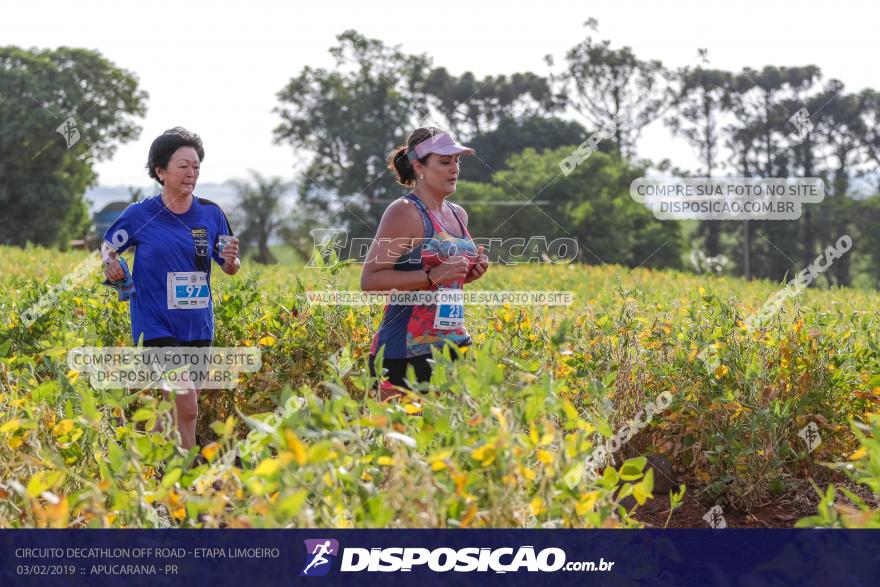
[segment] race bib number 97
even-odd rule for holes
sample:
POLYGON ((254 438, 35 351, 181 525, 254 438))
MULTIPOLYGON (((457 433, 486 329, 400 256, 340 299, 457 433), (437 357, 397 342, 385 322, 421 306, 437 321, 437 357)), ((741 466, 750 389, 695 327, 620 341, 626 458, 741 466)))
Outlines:
POLYGON ((167 277, 167 293, 168 309, 194 309, 207 308, 210 300, 210 293, 205 272, 168 272, 167 277))

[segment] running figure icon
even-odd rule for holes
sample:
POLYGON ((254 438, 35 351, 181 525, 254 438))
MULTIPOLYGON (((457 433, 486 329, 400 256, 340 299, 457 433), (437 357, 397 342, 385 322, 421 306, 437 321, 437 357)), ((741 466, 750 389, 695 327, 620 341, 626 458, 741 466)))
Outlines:
POLYGON ((325 542, 317 544, 314 549, 310 554, 314 555, 314 559, 309 563, 303 571, 303 575, 307 575, 310 569, 327 563, 330 561, 323 555, 332 555, 336 554, 331 546, 331 540, 326 540, 325 542))

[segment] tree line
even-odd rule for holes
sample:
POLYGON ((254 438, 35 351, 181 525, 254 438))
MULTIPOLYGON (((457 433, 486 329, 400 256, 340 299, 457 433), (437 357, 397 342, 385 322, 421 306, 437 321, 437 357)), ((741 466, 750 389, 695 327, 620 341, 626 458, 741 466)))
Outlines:
POLYGON ((861 193, 853 186, 861 177, 876 192, 880 159, 880 94, 871 89, 849 94, 838 79, 825 80, 819 66, 771 66, 734 72, 711 68, 703 49, 695 65, 674 69, 589 35, 567 52, 559 64, 548 55, 546 74, 526 73, 478 78, 468 71, 456 77, 424 55, 411 55, 348 30, 330 51, 336 63, 329 71, 306 67, 278 94, 281 123, 275 131, 275 140, 312 155, 299 183, 303 220, 310 223, 329 214, 341 219, 354 236, 368 236, 387 203, 402 191, 383 170, 386 156, 409 129, 430 124, 446 128, 477 149, 477 160, 465 159, 457 198, 475 207, 474 230, 491 238, 528 237, 539 226, 547 237, 574 236, 582 245, 581 260, 661 267, 681 267, 691 245, 708 257, 728 256, 731 273, 779 280, 810 263, 823 248, 845 233, 854 237, 853 253, 838 261, 825 277, 829 284, 850 285, 857 271, 875 283, 880 277, 880 253, 872 227, 880 211, 879 197, 861 193), (821 177, 826 183, 826 200, 806 207, 799 221, 737 221, 661 222, 628 197, 629 183, 651 166, 680 176, 821 177), (659 120, 692 147, 700 166, 681 170, 668 160, 652 162, 639 158, 637 141, 646 126, 659 120), (568 175, 560 174, 558 164, 591 134, 602 127, 615 129, 588 161, 568 175))
MULTIPOLYGON (((852 235, 854 249, 823 275, 828 284, 880 283, 880 248, 871 226, 880 215, 877 166, 880 161, 880 93, 871 89, 850 93, 838 79, 826 79, 818 66, 770 66, 733 72, 712 68, 703 49, 693 65, 675 69, 594 37, 596 21, 588 21, 588 34, 558 61, 548 55, 546 71, 479 77, 470 72, 454 75, 426 54, 411 54, 350 29, 337 36, 330 68, 303 67, 278 93, 276 143, 289 145, 304 164, 294 180, 299 202, 290 218, 279 218, 281 193, 292 184, 256 175, 238 182, 246 240, 261 261, 272 261, 267 242, 274 233, 306 252, 311 246, 310 229, 329 226, 345 227, 352 237, 371 237, 384 207, 403 192, 386 169, 386 157, 414 127, 431 125, 446 128, 478 152, 463 162, 457 198, 471 210, 472 233, 488 238, 531 237, 571 237, 579 241, 581 262, 683 268, 693 247, 703 257, 731 259, 725 270, 735 274, 780 280, 810 263, 825 246, 844 234, 852 235), (651 168, 681 176, 820 177, 826 182, 826 199, 807 206, 798 221, 660 221, 629 197, 629 183, 651 168), (639 156, 638 141, 645 126, 659 122, 691 146, 699 164, 695 169, 679 169, 671 160, 649 161, 639 156), (559 164, 601 127, 614 129, 588 158, 566 175, 559 164)), ((94 181, 93 162, 112 155, 115 145, 138 136, 134 120, 144 114, 146 98, 134 75, 115 66, 95 52, 78 49, 31 50, 0 48, 0 113, 0 202, 7 212, 0 223, 2 242, 56 245, 81 232, 87 222, 81 193, 94 181), (87 149, 74 149, 46 135, 69 114, 90 131, 87 149), (54 210, 50 225, 34 206, 54 210)))

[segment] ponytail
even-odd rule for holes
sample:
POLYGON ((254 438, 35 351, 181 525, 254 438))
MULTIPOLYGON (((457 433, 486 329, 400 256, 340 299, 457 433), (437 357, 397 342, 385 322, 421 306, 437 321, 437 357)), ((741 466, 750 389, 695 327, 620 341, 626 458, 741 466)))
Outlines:
POLYGON ((389 170, 393 171, 397 182, 407 187, 414 187, 416 178, 415 171, 408 157, 408 150, 406 145, 401 145, 394 150, 389 160, 388 165, 389 170))
MULTIPOLYGON (((395 173, 397 183, 406 187, 411 188, 415 186, 416 180, 416 173, 408 154, 412 152, 415 156, 415 148, 419 143, 445 131, 435 127, 423 127, 415 130, 408 136, 405 144, 395 148, 388 161, 388 169, 395 173)), ((421 163, 426 164, 431 155, 430 153, 418 159, 421 163)))

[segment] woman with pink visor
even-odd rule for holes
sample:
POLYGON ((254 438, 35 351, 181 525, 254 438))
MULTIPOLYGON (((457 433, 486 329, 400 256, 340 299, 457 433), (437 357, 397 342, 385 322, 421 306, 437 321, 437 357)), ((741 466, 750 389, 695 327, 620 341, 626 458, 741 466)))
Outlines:
MULTIPOLYGON (((362 270, 361 288, 366 291, 427 291, 437 296, 421 305, 392 304, 386 305, 382 322, 372 342, 369 363, 371 376, 383 375, 388 378, 379 385, 383 399, 394 393, 392 386, 409 389, 412 382, 406 380, 408 367, 412 365, 418 383, 428 382, 431 374, 430 360, 433 349, 442 350, 449 343, 462 348, 472 343, 464 324, 463 285, 480 278, 488 270, 488 261, 481 247, 476 247, 467 230, 467 215, 462 207, 446 200, 455 192, 461 156, 474 154, 474 150, 459 144, 447 133, 434 127, 418 128, 410 134, 405 144, 395 149, 389 160, 389 169, 395 173, 398 183, 410 189, 410 193, 390 204, 384 213, 362 270), (375 366, 376 356, 382 348, 382 366, 375 366)), ((454 349, 450 347, 451 358, 457 358, 454 349)))

